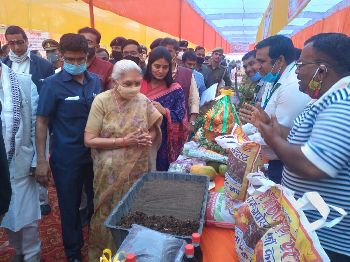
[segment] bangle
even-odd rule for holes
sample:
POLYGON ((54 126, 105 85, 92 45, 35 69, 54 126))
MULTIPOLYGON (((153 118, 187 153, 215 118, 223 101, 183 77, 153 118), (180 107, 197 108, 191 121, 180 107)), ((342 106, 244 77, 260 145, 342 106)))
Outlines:
POLYGON ((115 146, 116 142, 116 138, 113 138, 113 146, 115 146))

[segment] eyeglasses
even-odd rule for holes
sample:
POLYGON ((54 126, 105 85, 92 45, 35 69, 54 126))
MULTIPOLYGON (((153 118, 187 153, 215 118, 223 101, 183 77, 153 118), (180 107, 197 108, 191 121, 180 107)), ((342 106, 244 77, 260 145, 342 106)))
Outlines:
POLYGON ((19 45, 18 46, 25 44, 23 43, 25 43, 25 40, 10 40, 9 42, 8 40, 8 45, 11 46, 19 45))
POLYGON ((296 61, 295 64, 298 69, 299 69, 304 66, 306 65, 315 64, 317 65, 321 63, 319 62, 315 62, 317 61, 313 62, 305 62, 305 63, 301 61, 296 61))
POLYGON ((75 63, 80 64, 85 63, 87 59, 86 58, 86 57, 75 58, 65 57, 64 56, 63 60, 68 63, 72 64, 75 63))
POLYGON ((129 55, 133 56, 137 56, 140 54, 136 51, 132 51, 128 52, 129 51, 124 51, 123 54, 124 57, 129 55))

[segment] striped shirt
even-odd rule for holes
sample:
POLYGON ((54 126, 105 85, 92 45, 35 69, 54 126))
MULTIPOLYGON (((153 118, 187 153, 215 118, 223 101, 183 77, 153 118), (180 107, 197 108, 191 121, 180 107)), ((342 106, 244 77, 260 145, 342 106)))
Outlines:
MULTIPOLYGON (((343 208, 348 214, 340 223, 332 228, 324 228, 317 231, 321 244, 325 249, 350 256, 350 85, 350 76, 341 79, 317 101, 309 104, 301 114, 296 119, 288 137, 288 142, 291 144, 301 145, 301 149, 306 158, 321 170, 328 175, 328 178, 317 180, 308 180, 290 172, 286 166, 283 172, 282 185, 294 191, 297 198, 301 197, 305 192, 316 191, 323 197, 326 203, 343 208)), ((311 211, 305 212, 311 222, 320 218, 319 212, 311 211)), ((340 215, 332 210, 328 219, 334 219, 340 215)))

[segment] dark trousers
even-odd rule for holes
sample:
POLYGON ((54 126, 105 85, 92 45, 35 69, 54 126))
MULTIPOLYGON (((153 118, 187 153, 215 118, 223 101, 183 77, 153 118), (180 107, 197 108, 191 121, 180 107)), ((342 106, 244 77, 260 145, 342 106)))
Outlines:
POLYGON ((332 252, 334 251, 325 250, 331 262, 350 262, 350 256, 348 256, 338 253, 332 252))
POLYGON ((268 167, 267 175, 269 179, 278 184, 281 184, 283 168, 283 162, 279 160, 271 160, 267 163, 269 164, 268 167))
POLYGON ((93 168, 92 163, 76 165, 68 167, 63 164, 59 165, 53 162, 51 165, 53 175, 57 192, 58 202, 60 210, 62 231, 63 242, 66 255, 69 258, 80 258, 80 251, 83 246, 83 240, 82 227, 79 210, 83 185, 84 184, 87 197, 87 204, 88 210, 92 215, 93 207, 93 168))

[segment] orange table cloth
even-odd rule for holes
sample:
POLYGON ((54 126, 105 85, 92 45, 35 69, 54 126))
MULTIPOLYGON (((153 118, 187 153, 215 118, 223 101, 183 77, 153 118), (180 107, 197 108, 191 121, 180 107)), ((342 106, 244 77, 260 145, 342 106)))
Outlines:
MULTIPOLYGON (((203 256, 203 262, 232 262, 239 261, 235 251, 234 230, 226 229, 221 228, 204 226, 202 234, 201 245, 203 256)), ((220 176, 217 176, 214 181, 215 181, 215 187, 212 191, 216 191, 224 185, 224 178, 220 176)))

